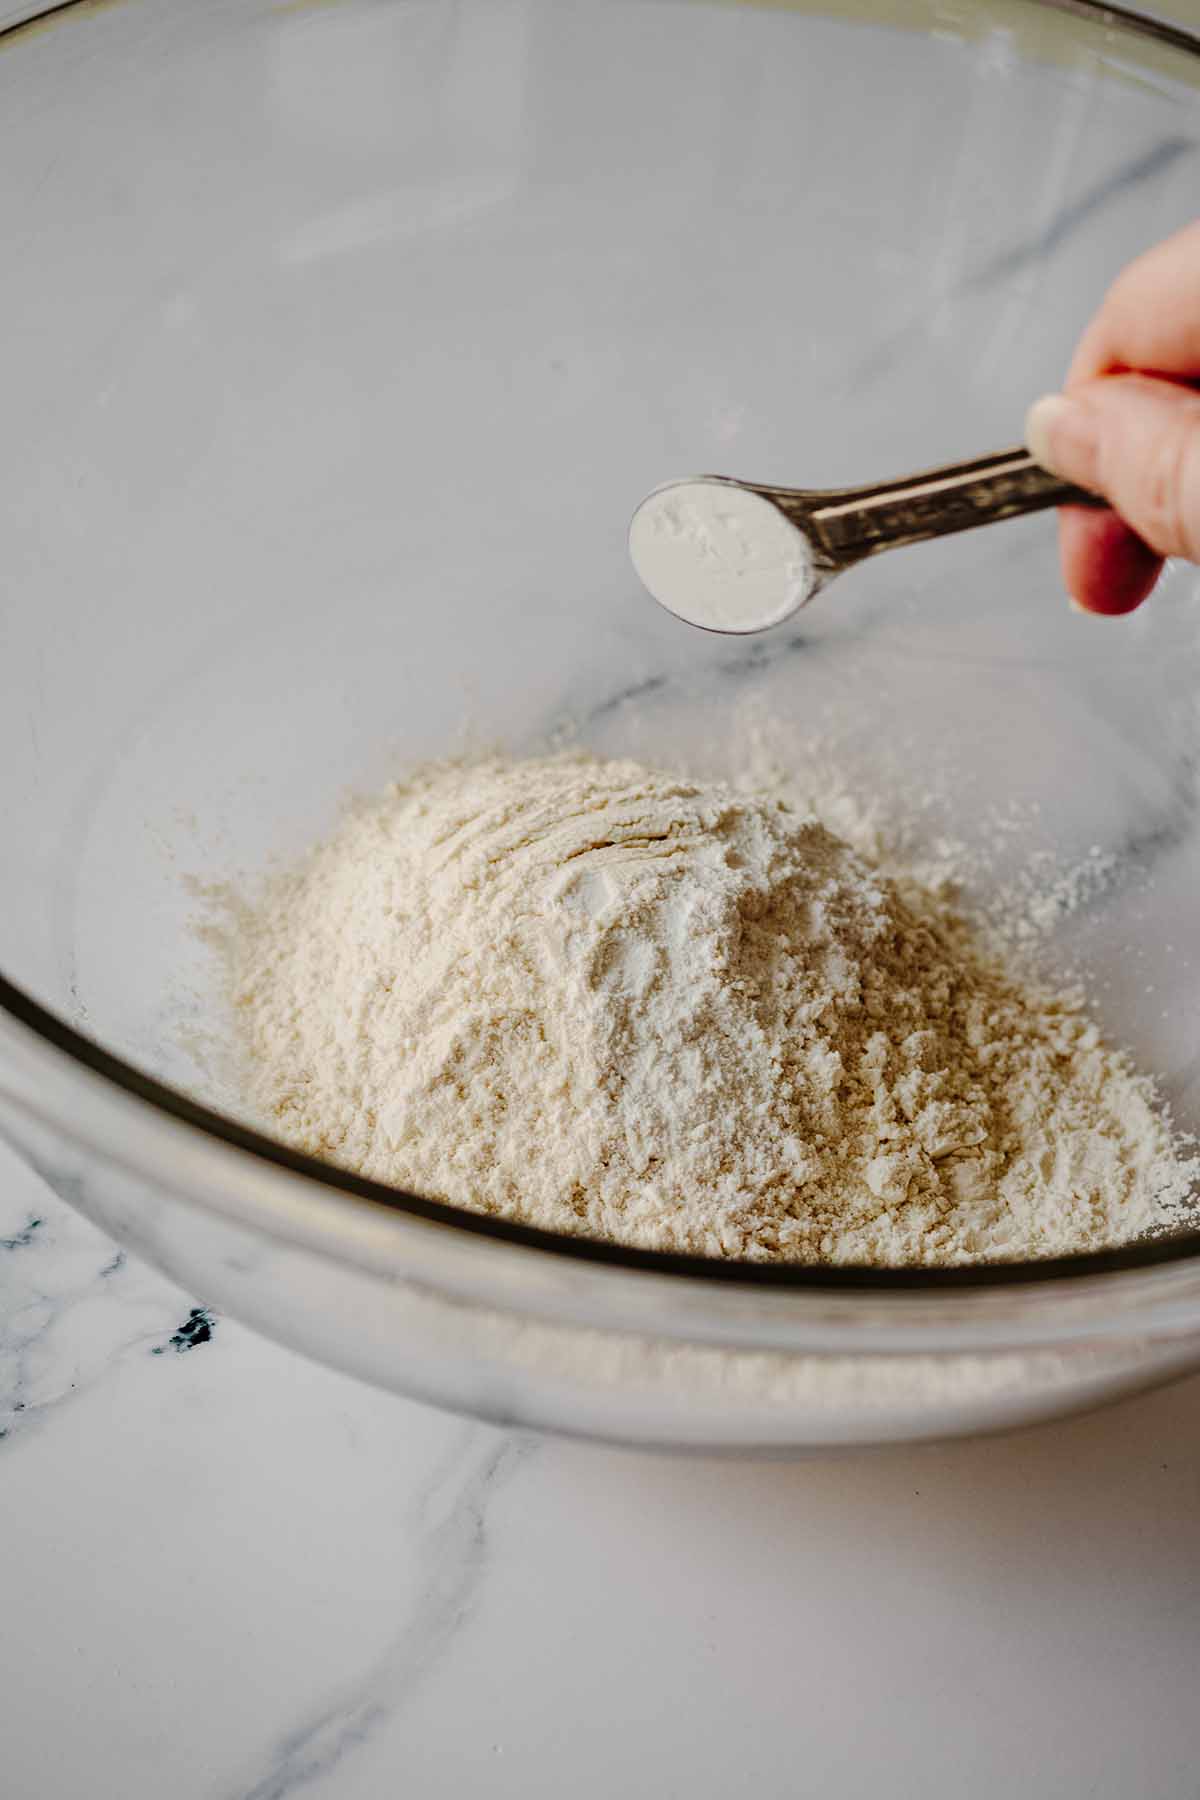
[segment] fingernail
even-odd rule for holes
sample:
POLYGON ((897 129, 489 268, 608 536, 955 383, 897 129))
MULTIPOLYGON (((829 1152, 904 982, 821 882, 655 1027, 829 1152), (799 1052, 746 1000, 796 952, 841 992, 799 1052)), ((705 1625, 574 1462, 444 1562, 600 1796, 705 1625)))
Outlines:
POLYGON ((1043 396, 1030 407, 1025 422, 1025 442, 1034 459, 1046 470, 1086 487, 1091 485, 1095 467, 1097 441, 1094 420, 1086 407, 1060 394, 1043 396))
POLYGON ((1091 609, 1079 601, 1074 595, 1068 594, 1068 599, 1070 607, 1077 613, 1086 617, 1091 617, 1096 616, 1091 609))

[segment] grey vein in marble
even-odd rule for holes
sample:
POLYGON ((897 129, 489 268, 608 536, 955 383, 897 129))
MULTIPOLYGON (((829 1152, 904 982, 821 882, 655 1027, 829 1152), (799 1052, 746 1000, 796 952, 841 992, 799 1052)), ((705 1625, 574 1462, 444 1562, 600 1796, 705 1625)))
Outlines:
POLYGON ((157 1356, 165 1354, 167 1350, 182 1354, 211 1341, 216 1325, 215 1316, 206 1308, 194 1307, 190 1310, 187 1318, 172 1335, 167 1343, 154 1346, 151 1353, 157 1356))
POLYGON ((13 1235, 0 1240, 0 1251, 12 1251, 27 1247, 33 1243, 36 1234, 43 1224, 42 1218, 36 1216, 31 1218, 28 1224, 13 1235))
POLYGON ((0 1147, 0 1270, 0 1440, 11 1441, 57 1414, 68 1400, 108 1379, 121 1361, 164 1342, 188 1311, 188 1303, 165 1278, 139 1263, 132 1263, 95 1227, 48 1191, 15 1155, 0 1147), (31 1191, 37 1194, 35 1209, 29 1205, 31 1191))
POLYGON ((594 723, 625 706, 658 692, 668 685, 668 676, 656 675, 637 681, 594 705, 587 715, 585 723, 594 723))
POLYGON ((1026 241, 998 254, 964 279, 965 290, 980 290, 1051 256, 1117 196, 1144 185, 1197 150, 1197 141, 1176 135, 1166 139, 1101 180, 1055 214, 1042 230, 1026 241))
POLYGON ((471 1425, 421 1488, 407 1520, 397 1521, 398 1532, 411 1532, 420 1544, 424 1576, 412 1605, 391 1644, 375 1664, 305 1723, 286 1734, 266 1757, 263 1771, 229 1793, 228 1800, 284 1800, 301 1788, 327 1778, 396 1714, 469 1622, 477 1606, 488 1567, 488 1512, 496 1497, 535 1448, 535 1440, 471 1425))
MULTIPOLYGON (((725 638, 728 652, 708 668, 692 666, 679 675, 661 676, 632 684, 591 703, 583 712, 559 719, 542 740, 548 748, 569 743, 581 731, 602 724, 625 708, 637 705, 653 694, 671 698, 686 694, 692 681, 703 682, 712 676, 735 683, 761 673, 766 668, 799 655, 818 657, 827 653, 834 641, 828 636, 801 628, 778 629, 742 638, 725 638)), ((864 598, 860 596, 852 619, 846 614, 839 620, 836 648, 841 651, 847 642, 867 638, 879 619, 896 608, 897 599, 907 596, 907 586, 888 594, 864 598)), ((819 601, 824 611, 829 602, 819 601)))
MULTIPOLYGON (((1171 136, 1115 170, 1058 210, 1036 234, 989 259, 976 269, 967 271, 951 289, 951 294, 976 294, 1051 258, 1114 199, 1147 185, 1197 151, 1197 141, 1180 136, 1171 136)), ((926 334, 928 322, 924 312, 893 331, 849 370, 849 384, 855 387, 876 379, 893 367, 904 350, 926 334)))

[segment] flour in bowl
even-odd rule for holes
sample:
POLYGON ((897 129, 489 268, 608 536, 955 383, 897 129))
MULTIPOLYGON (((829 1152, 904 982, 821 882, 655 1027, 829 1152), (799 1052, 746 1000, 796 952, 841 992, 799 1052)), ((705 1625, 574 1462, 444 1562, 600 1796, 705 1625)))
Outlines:
POLYGON ((508 1219, 638 1246, 718 1256, 907 1265, 1044 1256, 1120 1243, 1165 1225, 1185 1202, 1196 1170, 1180 1153, 1148 1082, 1103 1041, 1076 998, 1033 985, 998 960, 947 903, 916 881, 897 883, 781 796, 677 777, 627 761, 576 755, 432 765, 351 812, 331 838, 242 907, 227 948, 255 1106, 286 1142, 380 1181, 508 1219))

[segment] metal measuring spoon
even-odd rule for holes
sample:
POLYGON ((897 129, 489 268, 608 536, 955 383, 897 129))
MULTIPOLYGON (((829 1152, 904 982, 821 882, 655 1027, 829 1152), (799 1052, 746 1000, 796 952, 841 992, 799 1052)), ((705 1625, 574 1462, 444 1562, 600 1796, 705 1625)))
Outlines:
POLYGON ((633 513, 628 546, 637 573, 652 596, 678 618, 711 631, 733 634, 756 633, 782 622, 821 591, 837 575, 876 553, 1067 503, 1101 505, 1097 498, 1047 473, 1022 447, 866 487, 826 490, 794 490, 710 475, 673 481, 652 491, 633 513))

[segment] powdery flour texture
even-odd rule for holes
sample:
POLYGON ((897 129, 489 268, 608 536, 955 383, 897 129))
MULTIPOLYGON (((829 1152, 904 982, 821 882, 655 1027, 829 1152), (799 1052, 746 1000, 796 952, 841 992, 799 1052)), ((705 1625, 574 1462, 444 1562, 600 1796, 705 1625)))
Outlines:
POLYGON ((1108 1046, 1073 997, 1029 986, 994 958, 947 905, 915 883, 896 883, 779 796, 684 780, 634 763, 570 756, 432 766, 350 814, 330 840, 243 906, 228 948, 255 1107, 287 1142, 389 1184, 542 1227, 681 1252, 812 1261, 924 1264, 1045 1255, 1121 1242, 1167 1222, 1191 1179, 1148 1085, 1108 1046))

